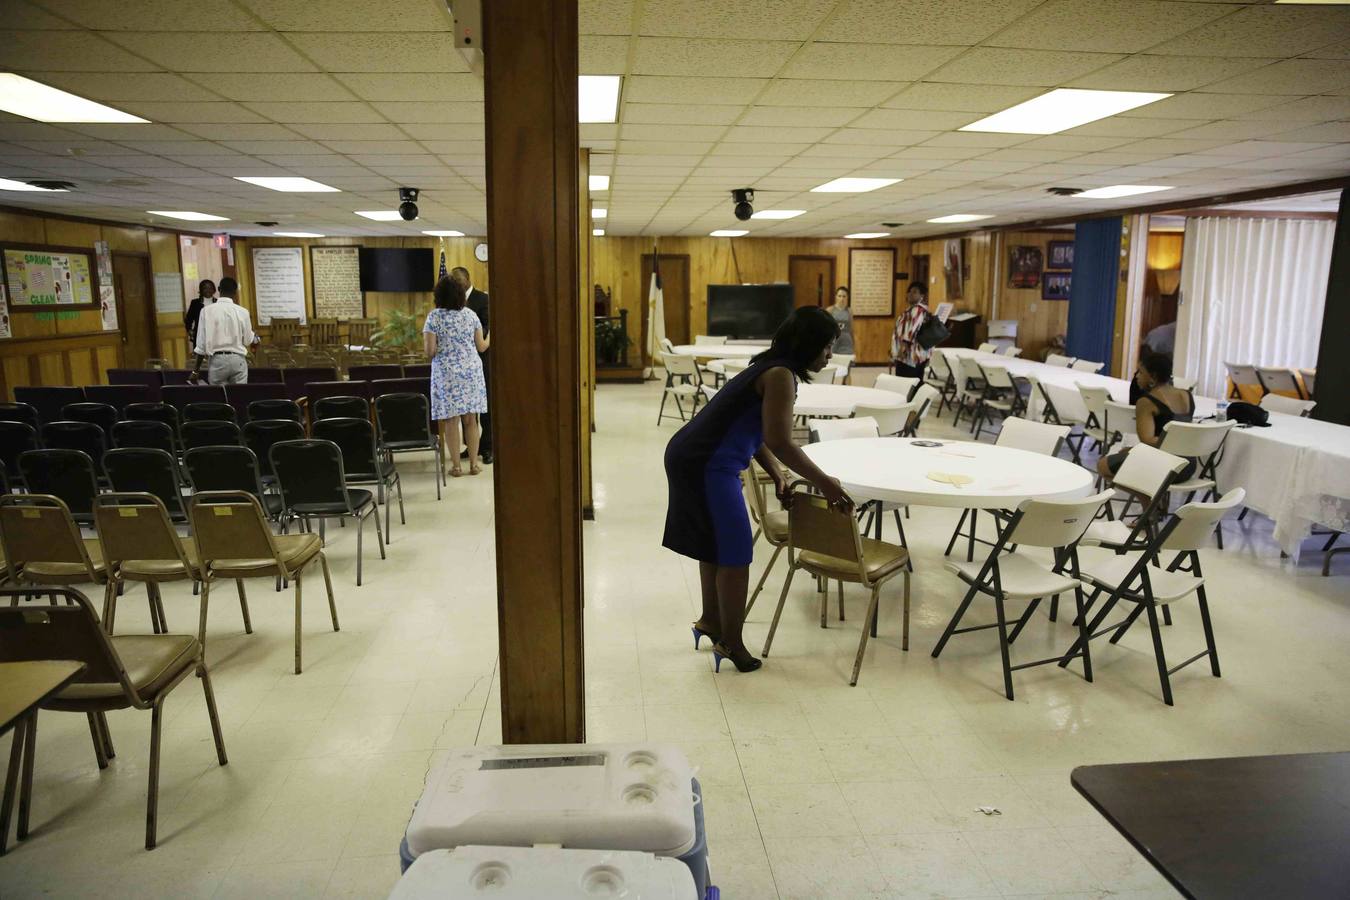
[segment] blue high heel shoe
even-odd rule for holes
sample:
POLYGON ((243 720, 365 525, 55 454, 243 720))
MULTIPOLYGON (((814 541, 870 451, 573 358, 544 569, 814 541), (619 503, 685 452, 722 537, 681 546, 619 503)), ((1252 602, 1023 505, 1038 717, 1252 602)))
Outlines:
POLYGON ((701 629, 696 624, 691 626, 691 630, 693 634, 695 645, 695 650, 699 649, 701 639, 705 637, 716 643, 716 640, 712 634, 701 629))
POLYGON ((723 660, 730 660, 739 672, 746 673, 758 670, 763 664, 761 659, 750 656, 744 663, 733 656, 719 643, 714 643, 713 649, 715 666, 715 672, 720 674, 720 665, 723 660))

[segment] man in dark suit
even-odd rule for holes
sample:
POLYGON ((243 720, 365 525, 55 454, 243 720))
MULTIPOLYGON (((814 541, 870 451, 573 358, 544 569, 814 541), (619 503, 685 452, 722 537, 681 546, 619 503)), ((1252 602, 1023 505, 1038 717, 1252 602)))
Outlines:
MULTIPOLYGON (((473 287, 469 271, 463 267, 454 267, 450 272, 450 276, 465 293, 468 307, 476 313, 481 322, 484 335, 490 334, 490 299, 488 294, 473 287)), ((491 349, 480 355, 489 391, 488 400, 489 412, 480 415, 481 434, 480 443, 480 452, 483 463, 490 464, 493 460, 493 441, 491 423, 491 403, 489 362, 491 349)))
POLYGON ((199 295, 191 300, 184 318, 184 322, 190 344, 190 348, 195 347, 196 343, 198 322, 203 308, 207 303, 214 302, 216 291, 216 285, 210 280, 201 280, 199 284, 199 295))

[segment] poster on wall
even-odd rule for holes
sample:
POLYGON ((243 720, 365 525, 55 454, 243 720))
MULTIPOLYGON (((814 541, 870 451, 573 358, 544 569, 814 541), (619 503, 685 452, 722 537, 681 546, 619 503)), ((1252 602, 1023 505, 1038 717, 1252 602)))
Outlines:
POLYGON ((1051 271, 1045 273, 1042 288, 1042 300, 1069 300, 1071 287, 1071 272, 1055 272, 1051 271))
POLYGON ((893 315, 896 248, 849 248, 849 283, 851 311, 854 317, 875 316, 889 317, 893 315))
POLYGON ((101 320, 103 331, 118 331, 118 323, 114 290, 111 284, 104 283, 99 286, 101 320))
POLYGON ((95 307, 92 256, 87 252, 57 248, 48 249, 30 248, 5 248, 4 253, 4 264, 10 304, 17 309, 51 305, 95 307))
POLYGON ((302 249, 298 247, 289 248, 275 247, 255 247, 252 252, 254 284, 258 325, 268 325, 273 317, 298 319, 301 324, 306 322, 305 298, 302 249))
POLYGON ((153 286, 156 314, 173 315, 184 315, 185 309, 182 278, 176 271, 165 273, 155 273, 153 286))
POLYGON ((316 317, 349 318, 360 318, 365 316, 364 296, 360 286, 359 246, 311 246, 310 251, 314 306, 316 317))
POLYGON ((4 285, 0 284, 0 339, 7 339, 13 336, 10 325, 8 304, 4 285))
POLYGON ((1022 245, 1010 247, 1009 288, 1027 289, 1039 287, 1043 268, 1043 253, 1039 246, 1022 245))
POLYGON ((964 261, 963 242, 960 238, 946 240, 944 247, 944 272, 946 293, 948 300, 961 300, 963 296, 963 281, 964 261))
POLYGON ((1050 241, 1048 245, 1048 260, 1045 267, 1049 270, 1071 270, 1073 266, 1074 252, 1074 241, 1050 241))

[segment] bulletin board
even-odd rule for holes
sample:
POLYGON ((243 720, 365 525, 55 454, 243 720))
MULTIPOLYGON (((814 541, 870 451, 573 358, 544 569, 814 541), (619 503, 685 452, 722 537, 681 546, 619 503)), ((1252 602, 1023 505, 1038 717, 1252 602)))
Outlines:
POLYGON ((328 317, 342 319, 365 317, 365 302, 360 283, 359 247, 354 245, 334 246, 322 246, 310 245, 311 279, 315 317, 328 317))
POLYGON ((849 248, 849 286, 851 311, 854 317, 865 317, 870 316, 891 317, 894 313, 896 252, 894 247, 881 248, 849 248))
POLYGON ((34 245, 28 246, 4 245, 2 249, 9 310, 13 313, 44 313, 100 309, 98 285, 92 251, 77 248, 34 245))
POLYGON ((298 319, 302 324, 306 322, 306 312, 302 249, 298 247, 254 247, 252 253, 257 319, 259 325, 268 325, 273 317, 298 319))

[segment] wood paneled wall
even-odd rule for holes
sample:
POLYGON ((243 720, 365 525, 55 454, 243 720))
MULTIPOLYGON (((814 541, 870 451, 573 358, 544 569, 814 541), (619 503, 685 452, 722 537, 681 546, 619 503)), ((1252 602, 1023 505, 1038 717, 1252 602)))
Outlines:
MULTIPOLYGON (((99 310, 82 310, 48 319, 28 313, 15 313, 12 306, 10 319, 13 338, 0 341, 0 397, 11 401, 14 387, 31 385, 52 386, 105 383, 107 369, 124 364, 120 331, 103 331, 99 310)), ((19 243, 87 248, 92 256, 96 240, 106 240, 113 252, 153 253, 154 244, 167 242, 174 262, 165 271, 178 271, 175 243, 177 235, 134 226, 73 220, 11 211, 0 211, 0 243, 19 243)), ((119 316, 144 314, 143 310, 127 310, 118 296, 119 316)), ((175 320, 178 338, 182 335, 181 315, 175 320)))
MULTIPOLYGON (((691 334, 706 333, 708 284, 784 282, 788 280, 789 258, 794 255, 828 255, 836 257, 836 277, 840 284, 847 284, 849 247, 897 247, 896 272, 908 272, 910 253, 908 240, 851 241, 842 239, 774 238, 648 237, 606 236, 593 239, 592 282, 613 291, 613 314, 627 309, 632 338, 645 363, 645 336, 640 330, 649 287, 642 282, 642 254, 651 253, 654 243, 661 254, 686 254, 690 260, 690 302, 689 317, 691 334)), ((885 363, 889 358, 889 346, 894 317, 869 317, 854 319, 855 343, 859 362, 885 363)), ((896 312, 903 303, 904 281, 897 285, 896 312)))
POLYGON ((999 279, 997 307, 992 317, 1001 320, 1015 319, 1019 322, 1017 344, 1023 348, 1022 357, 1039 361, 1051 338, 1056 335, 1064 335, 1067 330, 1069 301, 1043 300, 1041 285, 1031 289, 1015 289, 1008 285, 1008 256, 1011 246, 1040 246, 1045 262, 1049 260, 1048 244, 1052 241, 1072 240, 1074 232, 1070 229, 1054 231, 1018 231, 1000 232, 991 253, 1000 253, 997 270, 999 279))
POLYGON ((934 310, 939 303, 953 301, 955 312, 972 312, 988 319, 992 300, 993 256, 994 235, 989 232, 979 232, 962 238, 964 259, 961 296, 957 299, 949 298, 945 267, 946 239, 919 240, 911 242, 910 255, 907 265, 913 272, 912 257, 929 256, 929 306, 934 310))

